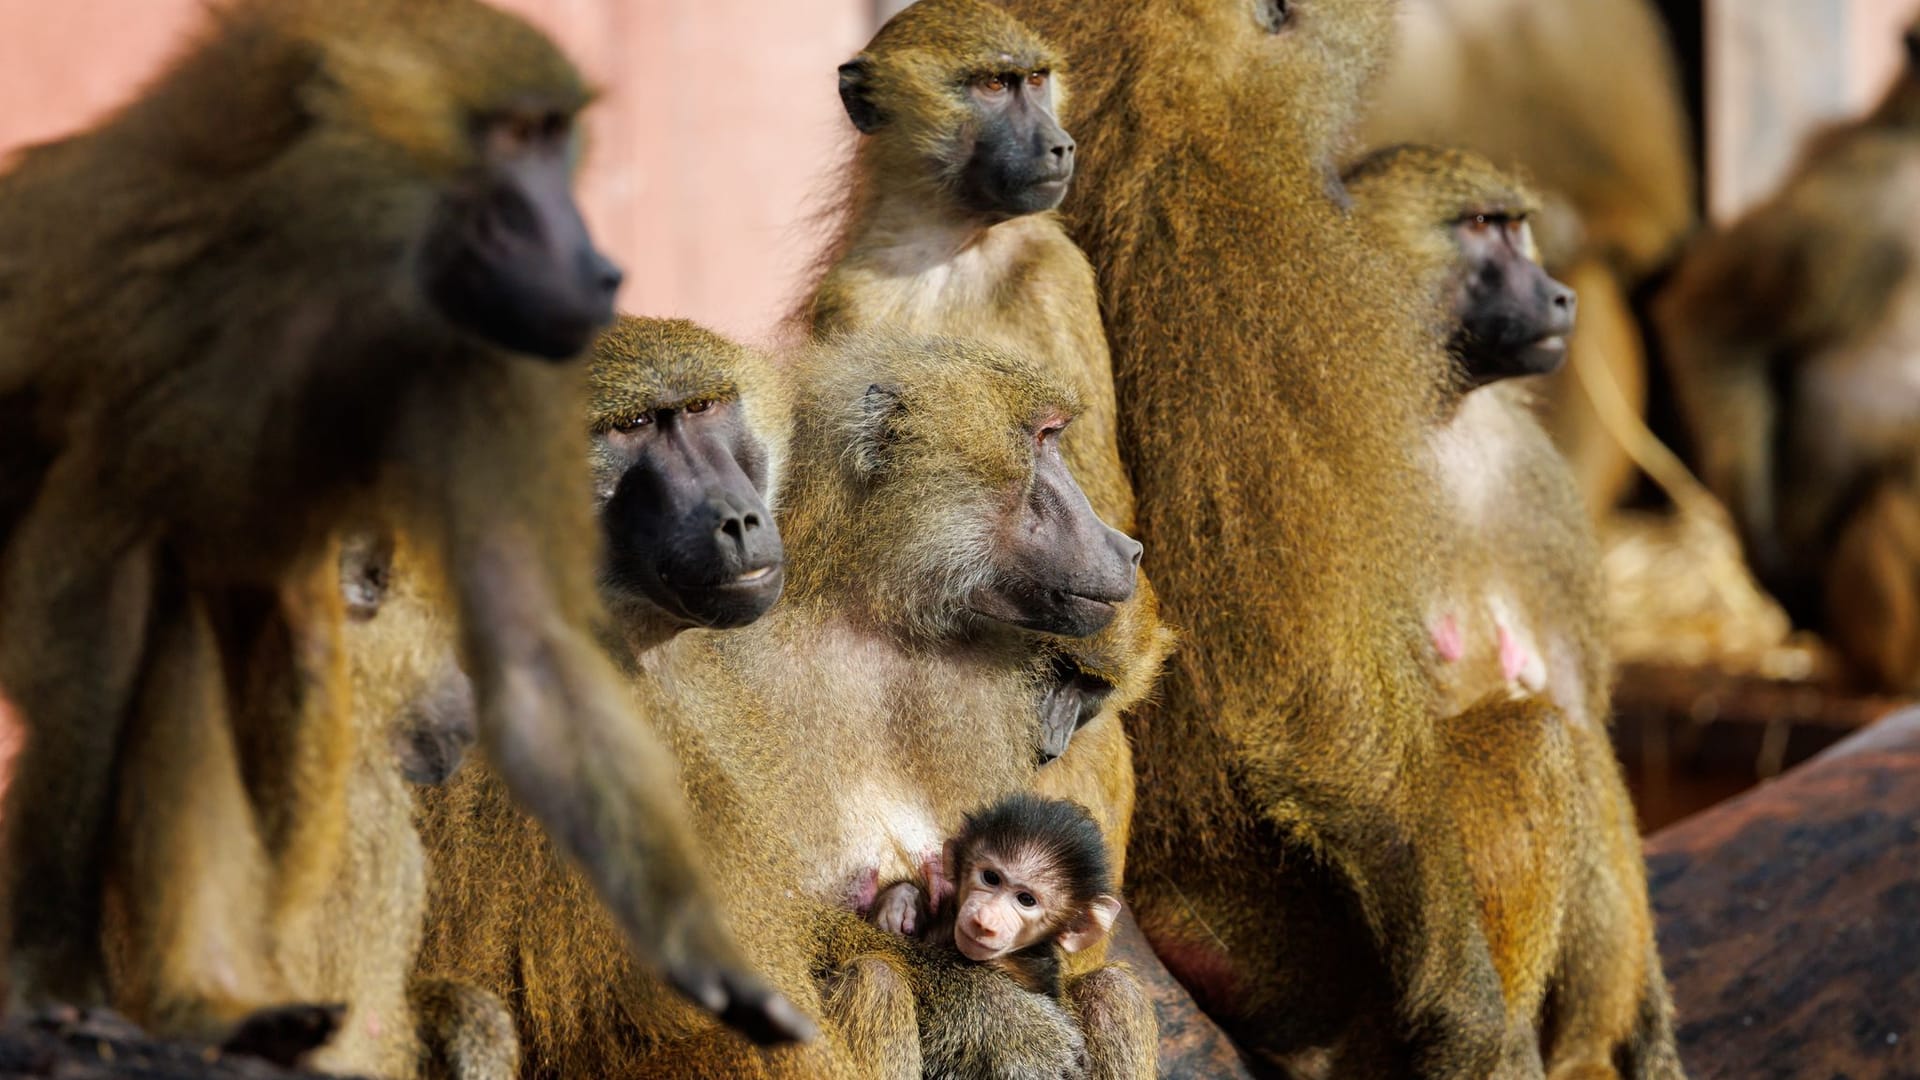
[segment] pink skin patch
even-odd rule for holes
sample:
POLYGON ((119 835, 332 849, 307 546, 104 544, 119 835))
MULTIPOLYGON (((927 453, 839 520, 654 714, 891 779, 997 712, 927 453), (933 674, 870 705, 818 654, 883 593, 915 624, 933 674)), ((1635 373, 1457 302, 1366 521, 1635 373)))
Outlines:
POLYGON ((379 1039, 383 1032, 383 1026, 377 1013, 370 1011, 366 1014, 365 1025, 367 1034, 370 1039, 379 1039))
POLYGON ((1216 948, 1196 943, 1155 940, 1152 944, 1161 961, 1202 1007, 1235 1002, 1241 998, 1240 982, 1229 957, 1216 948))
POLYGON ((935 849, 921 855, 921 869, 927 888, 928 909, 930 914, 937 914, 944 903, 955 895, 956 889, 954 883, 948 879, 945 867, 945 858, 943 849, 935 849))
POLYGON ((1526 646, 1504 625, 1499 625, 1498 630, 1498 641, 1500 662, 1504 678, 1510 682, 1517 682, 1522 672, 1526 670, 1532 658, 1526 646))
POLYGON ((1457 662, 1465 655, 1465 642, 1456 617, 1449 613, 1440 617, 1431 630, 1432 640, 1439 655, 1444 662, 1451 663, 1457 662))
POLYGON ((869 915, 878 893, 878 867, 869 867, 862 870, 852 883, 847 896, 849 909, 863 918, 869 915))

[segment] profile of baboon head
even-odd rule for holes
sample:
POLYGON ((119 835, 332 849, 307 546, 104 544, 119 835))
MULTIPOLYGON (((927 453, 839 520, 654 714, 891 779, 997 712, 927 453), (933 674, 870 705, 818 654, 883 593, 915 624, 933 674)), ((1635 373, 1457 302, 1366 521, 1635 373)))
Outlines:
POLYGON ((974 342, 878 333, 837 340, 815 350, 794 373, 798 393, 789 515, 782 522, 794 546, 817 545, 834 557, 808 560, 809 573, 836 575, 835 594, 858 596, 878 625, 901 625, 929 637, 946 637, 991 624, 1076 637, 1099 632, 1134 591, 1141 545, 1099 520, 1060 455, 1059 436, 1079 408, 1072 391, 1043 377, 1031 362, 1007 350, 974 342))

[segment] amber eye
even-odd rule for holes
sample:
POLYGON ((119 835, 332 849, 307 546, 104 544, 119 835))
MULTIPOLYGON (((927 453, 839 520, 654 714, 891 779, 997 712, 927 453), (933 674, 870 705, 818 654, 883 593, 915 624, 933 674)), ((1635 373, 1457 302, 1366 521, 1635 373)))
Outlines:
POLYGON ((1021 906, 1028 908, 1036 906, 1037 901, 1031 893, 1025 892, 1019 892, 1016 897, 1021 906))
POLYGON ((997 93, 1006 90, 1006 81, 999 76, 988 76, 980 83, 980 87, 984 90, 991 93, 997 93))
POLYGON ((613 426, 616 431, 623 433, 629 433, 645 426, 651 426, 654 422, 654 415, 650 412, 642 412, 624 420, 615 422, 613 426))
POLYGON ((996 887, 1000 885, 1002 881, 1000 874, 992 869, 982 869, 981 874, 982 882, 991 887, 996 887))
POLYGON ((699 414, 708 411, 713 405, 712 401, 702 400, 689 403, 684 406, 684 411, 689 414, 699 414))
POLYGON ((1027 78, 1027 82, 1028 86, 1036 90, 1044 88, 1050 72, 1043 70, 1031 72, 1027 78))

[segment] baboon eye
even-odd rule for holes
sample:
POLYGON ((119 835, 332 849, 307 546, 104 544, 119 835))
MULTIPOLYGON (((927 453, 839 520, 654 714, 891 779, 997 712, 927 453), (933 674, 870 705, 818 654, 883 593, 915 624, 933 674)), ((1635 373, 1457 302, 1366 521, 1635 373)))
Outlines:
POLYGON ((684 411, 690 414, 699 414, 707 411, 712 407, 713 402, 706 400, 700 400, 689 403, 684 406, 684 411))
POLYGON ((996 887, 1000 885, 1002 880, 998 872, 990 869, 983 869, 981 875, 983 882, 990 887, 996 887))
POLYGON ((1019 892, 1016 898, 1022 907, 1031 908, 1036 906, 1037 901, 1031 893, 1025 892, 1019 892))
POLYGON ((1045 70, 1041 70, 1030 73, 1026 80, 1028 85, 1035 90, 1042 89, 1045 85, 1050 73, 1045 70))
POLYGON ((651 425, 655 422, 652 412, 643 412, 634 415, 624 420, 618 421, 613 425, 615 430, 624 433, 629 433, 640 428, 651 425))
POLYGON ((1263 28, 1269 33, 1277 33, 1286 27, 1290 21, 1294 10, 1294 0, 1256 0, 1258 16, 1258 20, 1263 28))

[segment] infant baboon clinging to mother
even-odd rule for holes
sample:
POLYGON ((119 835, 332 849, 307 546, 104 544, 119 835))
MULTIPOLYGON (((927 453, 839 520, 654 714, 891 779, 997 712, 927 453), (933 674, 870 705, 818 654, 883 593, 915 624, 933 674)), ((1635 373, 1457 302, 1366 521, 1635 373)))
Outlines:
MULTIPOLYGON (((1022 788, 1035 772, 1035 688, 1048 674, 1034 634, 1093 632, 1127 596, 1138 547, 1094 517, 1059 456, 1058 432, 1073 415, 1074 397, 1019 360, 991 348, 938 339, 863 334, 812 350, 784 370, 793 394, 794 437, 781 474, 780 527, 789 555, 784 599, 756 624, 722 634, 692 630, 641 656, 633 686, 681 760, 681 775, 727 909, 781 990, 826 1022, 819 1042, 768 1056, 754 1053, 666 1000, 589 905, 576 877, 504 801, 464 774, 429 820, 438 889, 426 970, 470 973, 485 986, 514 992, 528 1068, 572 1075, 853 1077, 921 1058, 914 1004, 946 983, 921 988, 900 944, 845 909, 869 907, 876 882, 917 874, 969 809, 1022 788)), ((1055 1070, 1084 1053, 1077 1009, 1027 993, 1000 974, 985 981, 959 979, 941 1013, 976 1023, 961 1036, 999 1059, 1055 1070)), ((1151 1009, 1106 975, 1068 980, 1065 995, 1128 1018, 1127 1053, 1152 1060, 1151 1009)))
POLYGON ((869 916, 877 927, 957 952, 967 960, 999 967, 1030 991, 1057 997, 1062 989, 1062 957, 1095 944, 1109 933, 1119 910, 1108 850, 1096 824, 1083 807, 1064 801, 1016 794, 965 816, 961 830, 946 842, 944 858, 945 881, 895 883, 878 893, 869 916))

